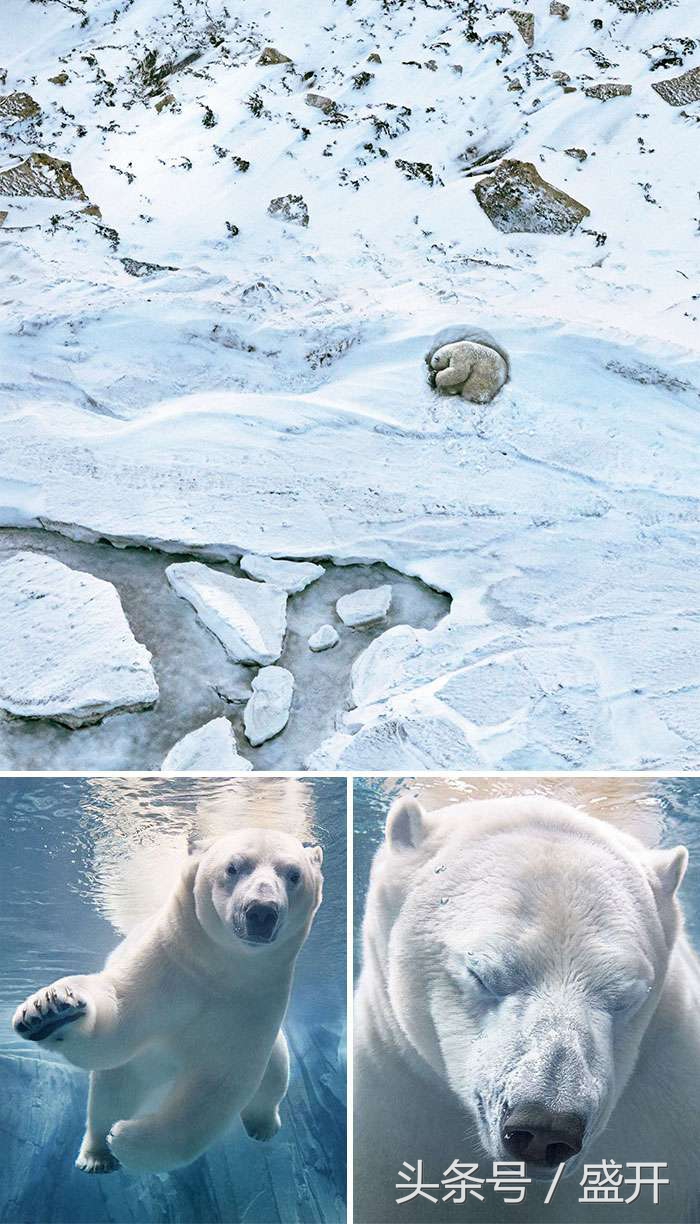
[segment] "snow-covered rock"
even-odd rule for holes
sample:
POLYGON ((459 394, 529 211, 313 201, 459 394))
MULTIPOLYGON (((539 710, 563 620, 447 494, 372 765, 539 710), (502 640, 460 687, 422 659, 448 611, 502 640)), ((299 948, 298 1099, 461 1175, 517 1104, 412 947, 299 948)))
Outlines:
POLYGON ((148 709, 158 698, 158 688, 151 664, 151 653, 134 638, 113 584, 72 569, 58 561, 34 552, 18 552, 0 563, 0 612, 3 628, 3 643, 0 652, 0 708, 18 717, 51 719, 72 728, 98 722, 108 714, 148 709))
POLYGON ((68 161, 58 159, 44 152, 33 152, 23 161, 0 172, 0 195, 13 196, 34 196, 87 202, 88 198, 82 186, 76 178, 68 161))
POLYGON ((244 723, 246 736, 253 746, 257 746, 279 733, 288 722, 294 688, 294 677, 287 669, 277 666, 271 666, 260 669, 252 683, 253 694, 244 711, 244 723))
POLYGON ((339 642, 339 636, 337 631, 331 624, 324 624, 308 638, 308 645, 310 650, 314 652, 321 652, 332 648, 339 642))
POLYGON ((250 554, 241 557, 240 568, 252 578, 268 583, 292 594, 300 592, 323 575, 325 567, 309 562, 295 562, 250 554))
POLYGON ((182 738, 171 748, 162 763, 161 770, 167 772, 197 772, 210 770, 235 772, 252 770, 252 763, 238 754, 234 730, 229 720, 223 716, 210 721, 182 738))
POLYGON ((565 192, 543 179, 533 164, 513 159, 507 159, 499 163, 494 172, 482 178, 474 190, 479 203, 495 227, 505 233, 524 232, 542 234, 559 234, 571 232, 590 214, 590 209, 565 192))
POLYGON ((177 593, 191 603, 203 624, 219 639, 230 657, 237 662, 269 665, 281 656, 286 628, 287 593, 268 584, 239 578, 197 562, 171 564, 166 571, 169 583, 177 593))
POLYGON ((673 106, 687 105, 700 100, 700 67, 695 67, 677 77, 652 82, 652 87, 664 101, 673 106))
POLYGON ((385 618, 391 605, 392 597, 392 587, 388 584, 373 588, 364 588, 340 597, 336 603, 336 611, 342 622, 350 627, 357 628, 374 624, 385 618))

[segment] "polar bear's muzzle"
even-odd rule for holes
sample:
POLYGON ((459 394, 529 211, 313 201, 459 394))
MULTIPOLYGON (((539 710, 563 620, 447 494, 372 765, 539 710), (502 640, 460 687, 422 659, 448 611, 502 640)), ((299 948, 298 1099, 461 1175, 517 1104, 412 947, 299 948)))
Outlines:
POLYGON ((501 1127, 501 1139, 507 1154, 517 1160, 546 1169, 550 1169, 566 1162, 581 1152, 586 1124, 585 1118, 578 1113, 551 1110, 537 1100, 524 1101, 506 1114, 501 1127))
POLYGON ((248 903, 241 912, 241 928, 239 935, 245 942, 253 944, 268 944, 274 941, 280 926, 280 907, 275 901, 267 900, 255 900, 248 903))

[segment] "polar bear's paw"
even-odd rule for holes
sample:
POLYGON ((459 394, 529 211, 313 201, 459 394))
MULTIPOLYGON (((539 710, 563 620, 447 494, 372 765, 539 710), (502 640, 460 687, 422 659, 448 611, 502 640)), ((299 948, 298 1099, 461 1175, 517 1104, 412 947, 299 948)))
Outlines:
POLYGON ((272 1114, 264 1114, 242 1111, 241 1119, 248 1135, 253 1139, 260 1141, 267 1141, 273 1138, 281 1128, 281 1121, 279 1110, 275 1109, 272 1114))
POLYGON ((91 1146, 85 1143, 81 1147, 75 1163, 76 1167, 87 1174, 104 1174, 116 1171, 120 1168, 120 1163, 107 1147, 99 1146, 91 1146))
POLYGON ((75 992, 67 985, 48 986, 32 996, 17 1008, 13 1018, 13 1027, 19 1036, 31 1041, 42 1041, 64 1027, 83 1018, 87 1010, 87 1001, 75 992))

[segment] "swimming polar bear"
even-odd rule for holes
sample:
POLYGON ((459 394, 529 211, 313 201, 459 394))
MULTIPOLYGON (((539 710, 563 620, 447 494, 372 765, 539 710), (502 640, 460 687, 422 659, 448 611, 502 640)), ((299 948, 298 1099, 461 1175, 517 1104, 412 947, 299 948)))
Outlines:
POLYGON ((510 365, 508 354, 488 332, 464 326, 452 326, 441 331, 432 342, 425 359, 429 369, 429 378, 432 385, 445 394, 458 395, 474 403, 483 404, 490 402, 509 379, 510 365))
POLYGON ((372 867, 364 924, 364 961, 355 999, 354 1196, 356 1224, 443 1224, 449 1220, 482 1220, 492 1224, 584 1224, 592 1219, 683 1224, 700 1220, 700 1174, 696 1150, 700 1071, 700 964, 685 935, 676 893, 688 862, 686 849, 648 850, 635 837, 551 798, 514 797, 465 803, 426 814, 414 799, 401 799, 389 812, 385 839, 372 867), (649 1187, 628 1207, 632 1187, 623 1185, 620 1204, 580 1202, 585 1167, 605 1160, 622 1163, 622 1177, 635 1176, 627 1162, 667 1162, 656 1207, 649 1187), (470 1162, 480 1178, 494 1177, 493 1161, 523 1163, 530 1181, 520 1203, 484 1184, 482 1201, 440 1185, 452 1161, 470 1162), (418 1175, 429 1187, 431 1199, 412 1194, 418 1175), (549 1204, 543 1201, 560 1165, 563 1173, 549 1204))
POLYGON ((189 858, 169 900, 153 918, 141 924, 114 950, 100 974, 68 976, 35 993, 17 1008, 13 1022, 17 1034, 60 1052, 70 1063, 91 1071, 86 1132, 75 1165, 88 1173, 108 1173, 121 1165, 136 1172, 166 1171, 191 1162, 219 1137, 238 1113, 250 1137, 269 1140, 280 1128, 279 1106, 288 1087, 289 1059, 282 1024, 290 994, 295 962, 322 898, 321 849, 276 831, 248 827, 204 845, 189 858))

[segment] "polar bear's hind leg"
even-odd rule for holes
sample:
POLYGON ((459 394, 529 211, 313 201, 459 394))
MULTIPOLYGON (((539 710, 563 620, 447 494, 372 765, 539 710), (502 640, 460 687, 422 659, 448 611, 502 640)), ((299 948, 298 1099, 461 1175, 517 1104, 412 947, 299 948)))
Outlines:
POLYGON ((136 1111, 144 1098, 145 1086, 135 1063, 129 1063, 113 1069, 91 1072, 86 1128, 85 1133, 76 1162, 76 1167, 91 1174, 112 1172, 120 1167, 120 1163, 111 1151, 107 1142, 107 1136, 113 1123, 122 1117, 131 1117, 136 1111))
POLYGON ((279 1106, 287 1091, 289 1080, 289 1057, 287 1043, 281 1030, 278 1035, 263 1078, 254 1096, 241 1113, 241 1119, 248 1134, 251 1138, 262 1141, 271 1139, 279 1130, 281 1126, 279 1106))

